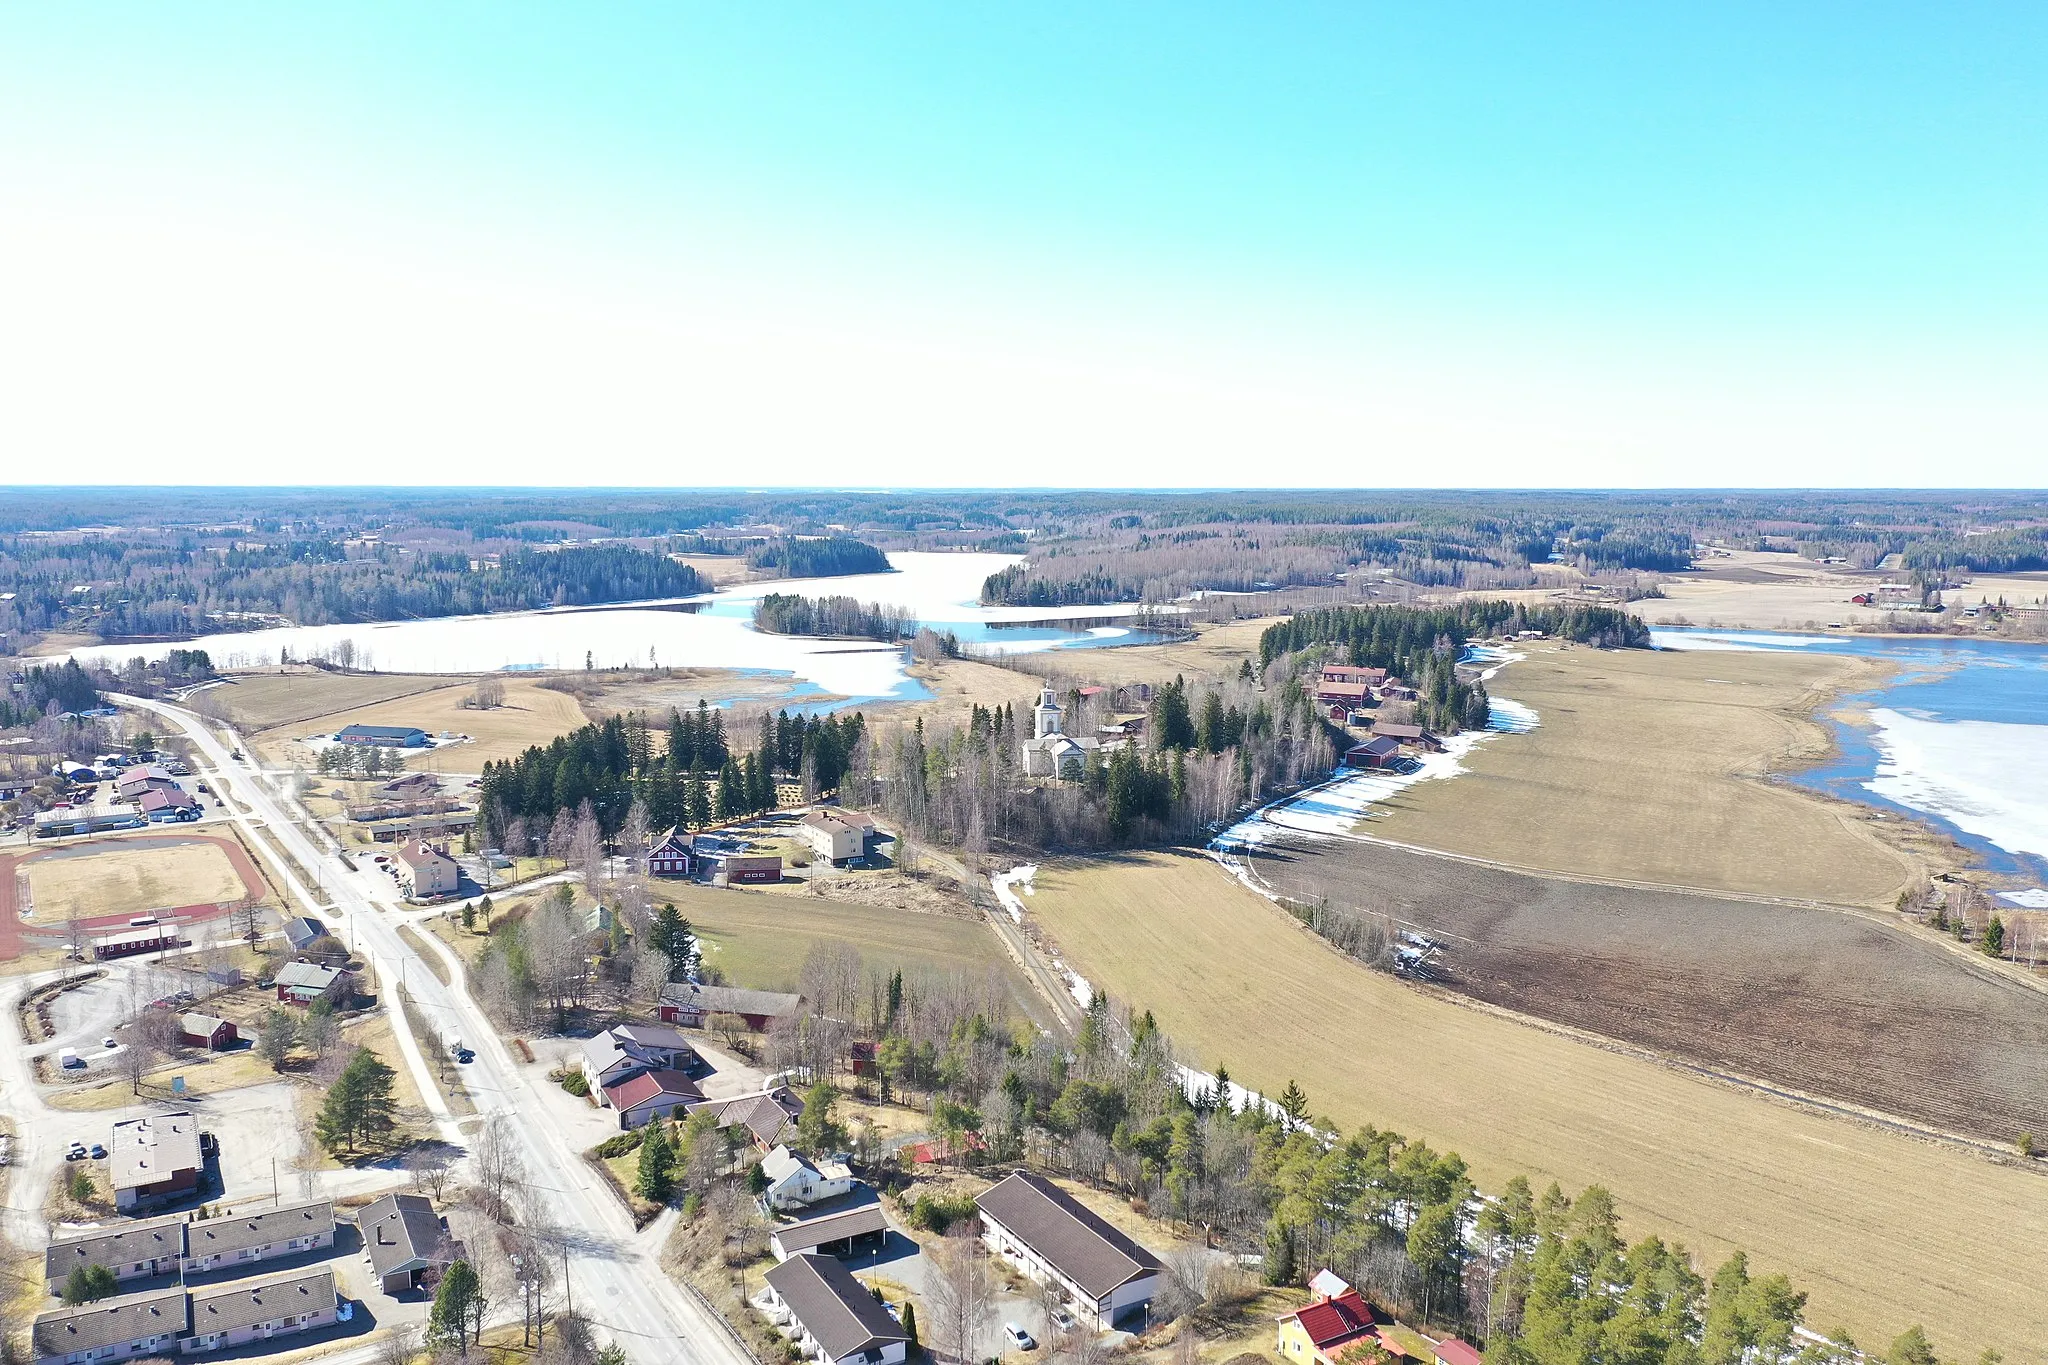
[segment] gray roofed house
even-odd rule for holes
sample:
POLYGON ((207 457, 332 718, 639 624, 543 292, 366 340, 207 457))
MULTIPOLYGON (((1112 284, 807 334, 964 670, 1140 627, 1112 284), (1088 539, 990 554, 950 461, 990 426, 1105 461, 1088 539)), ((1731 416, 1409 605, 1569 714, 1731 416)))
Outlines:
POLYGON ((185 1251, 185 1215, 173 1214, 145 1220, 122 1223, 109 1228, 53 1240, 45 1249, 45 1279, 52 1293, 57 1293, 73 1270, 94 1265, 106 1266, 118 1281, 175 1272, 185 1251))
POLYGON ((308 1005, 318 1000, 336 998, 348 989, 352 977, 346 970, 309 962, 292 962, 277 971, 274 981, 277 998, 284 1002, 308 1005))
POLYGON ((848 1256, 879 1249, 886 1243, 889 1226, 880 1203, 869 1203, 856 1207, 776 1226, 770 1232, 769 1244, 772 1253, 781 1261, 806 1252, 837 1256, 848 1256))
POLYGON ((798 1347, 833 1365, 893 1365, 907 1356, 908 1334, 841 1262, 830 1257, 804 1253, 793 1256, 768 1272, 766 1278, 773 1302, 793 1316, 798 1347))
POLYGON ((190 1328, 183 1350, 189 1352, 231 1348, 249 1341, 306 1331, 335 1322, 338 1302, 333 1269, 326 1265, 253 1280, 243 1280, 191 1290, 189 1308, 190 1328))
POLYGON ((744 1019, 751 1030, 760 1031, 781 1016, 794 1012, 802 1003, 801 995, 719 986, 709 986, 694 982, 672 982, 662 986, 657 1005, 657 1016, 665 1023, 699 1027, 713 1014, 732 1014, 744 1019))
POLYGON ((1160 1259, 1051 1182, 1033 1173, 1017 1171, 976 1197, 984 1222, 984 1238, 992 1252, 1020 1268, 1034 1280, 1056 1284, 1100 1324, 1108 1325, 1151 1299, 1161 1267, 1160 1259))
POLYGON ((187 1328, 187 1292, 177 1285, 161 1289, 101 1299, 93 1303, 39 1314, 31 1331, 37 1361, 108 1360, 151 1353, 170 1353, 187 1328))
POLYGON ((804 1101, 785 1086, 778 1086, 766 1091, 739 1097, 700 1101, 686 1106, 686 1112, 693 1116, 700 1112, 711 1111, 719 1128, 745 1127, 756 1143, 765 1150, 774 1147, 804 1112, 804 1101))
POLYGON ((203 1163, 198 1119, 189 1111, 177 1111, 114 1124, 109 1141, 108 1172, 118 1208, 124 1212, 159 1201, 178 1198, 198 1190, 203 1163))
POLYGON ((297 916, 286 919, 283 924, 283 931, 293 951, 303 951, 328 932, 321 920, 306 916, 297 916))
POLYGON ((293 1203, 265 1211, 192 1222, 187 1229, 183 1269, 192 1274, 228 1265, 249 1263, 332 1245, 335 1225, 332 1201, 323 1199, 293 1203))
POLYGON ((463 1256, 461 1244, 449 1238, 443 1222, 423 1195, 389 1194, 367 1206, 357 1219, 365 1254, 386 1293, 397 1294, 419 1286, 428 1273, 440 1270, 463 1256))

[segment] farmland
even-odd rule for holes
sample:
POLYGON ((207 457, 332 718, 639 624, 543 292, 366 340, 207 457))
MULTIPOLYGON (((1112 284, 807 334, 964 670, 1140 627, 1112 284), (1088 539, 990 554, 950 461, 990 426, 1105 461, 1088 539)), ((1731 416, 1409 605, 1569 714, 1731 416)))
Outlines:
POLYGON ((1297 1078, 1317 1112, 1346 1127, 1371 1122, 1461 1152, 1487 1187, 1518 1173, 1574 1188, 1598 1181, 1614 1190, 1632 1230, 1675 1237, 1710 1263, 1738 1244, 1763 1266, 1790 1272, 1811 1293, 1810 1320, 1849 1325, 1862 1340, 1885 1340, 1916 1318, 1945 1343, 1995 1343, 2012 1361, 2048 1361, 2048 1300, 2038 1293, 2038 1248, 2048 1244, 2048 1180, 1965 1152, 1779 1102, 1435 996, 1344 959, 1202 858, 1149 853, 1043 870, 1030 909, 1076 967, 1120 1002, 1150 1009, 1195 1061, 1270 1092, 1297 1078))
POLYGON ((1389 803, 1365 827, 1374 836, 1544 871, 1848 904, 1889 905, 1910 874, 1906 859, 1885 840, 1909 835, 1900 822, 1765 780, 1770 773, 1822 758, 1831 742, 1813 715, 1831 696, 1882 677, 1883 663, 1841 656, 1601 650, 1535 645, 1488 684, 1496 694, 1534 707, 1541 720, 1537 730, 1484 741, 1464 762, 1469 771, 1452 781, 1419 783, 1389 803))
POLYGON ((435 736, 444 732, 470 735, 470 742, 436 750, 407 751, 409 766, 449 772, 480 772, 484 763, 516 756, 531 744, 543 744, 586 723, 586 717, 574 697, 527 678, 504 679, 505 705, 487 710, 469 709, 462 704, 471 697, 473 684, 467 681, 377 703, 353 705, 269 729, 252 740, 265 757, 278 764, 311 766, 311 756, 293 742, 306 736, 331 732, 349 723, 418 727, 435 736))
POLYGON ((219 714, 244 730, 255 730, 327 716, 350 708, 367 706, 460 683, 460 678, 410 674, 336 673, 308 666, 232 674, 230 684, 198 693, 203 709, 219 714))

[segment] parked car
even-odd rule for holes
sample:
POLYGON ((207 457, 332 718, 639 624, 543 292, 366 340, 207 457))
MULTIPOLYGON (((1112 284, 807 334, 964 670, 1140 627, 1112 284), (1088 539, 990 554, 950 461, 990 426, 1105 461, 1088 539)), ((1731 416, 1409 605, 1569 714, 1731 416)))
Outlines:
POLYGON ((112 1049, 118 1047, 118 1041, 116 1037, 109 1035, 102 1038, 102 1044, 104 1048, 112 1049))
POLYGON ((1036 1340, 1020 1325, 1014 1322, 1006 1322, 1003 1327, 1004 1335, 1015 1349, 1028 1351, 1036 1348, 1036 1340))
POLYGON ((82 1143, 73 1142, 66 1151, 64 1159, 68 1162, 82 1160, 87 1158, 87 1150, 82 1143))
POLYGON ((94 1159, 105 1159, 107 1156, 107 1150, 102 1144, 94 1143, 90 1149, 90 1156, 94 1159))
POLYGON ((1074 1331, 1078 1325, 1073 1315, 1064 1308, 1055 1308, 1050 1315, 1050 1320, 1054 1329, 1062 1334, 1074 1331))

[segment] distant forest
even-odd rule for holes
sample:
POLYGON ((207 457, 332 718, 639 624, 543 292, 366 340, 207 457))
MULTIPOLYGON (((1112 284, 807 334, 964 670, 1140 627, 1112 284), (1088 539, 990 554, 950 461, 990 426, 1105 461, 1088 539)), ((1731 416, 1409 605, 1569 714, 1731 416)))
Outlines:
POLYGON ((849 596, 811 597, 789 594, 769 594, 758 601, 752 618, 759 629, 778 634, 869 638, 892 643, 910 636, 916 629, 916 620, 908 608, 875 603, 864 604, 849 596))
POLYGON ((768 541, 746 551, 747 563, 756 568, 777 570, 783 578, 836 576, 890 572, 891 566, 885 553, 861 540, 839 536, 818 538, 780 538, 768 541))

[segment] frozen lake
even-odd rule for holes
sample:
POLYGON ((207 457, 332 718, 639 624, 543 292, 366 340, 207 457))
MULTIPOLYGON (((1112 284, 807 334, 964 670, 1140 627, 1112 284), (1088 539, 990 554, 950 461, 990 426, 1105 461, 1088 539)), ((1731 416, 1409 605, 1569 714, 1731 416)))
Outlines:
POLYGON ((917 699, 927 692, 907 671, 903 647, 869 641, 772 635, 755 630, 751 617, 756 600, 770 592, 836 597, 908 607, 922 624, 954 633, 975 653, 1006 653, 1144 643, 1161 637, 1116 622, 1139 612, 1135 604, 1069 608, 982 607, 976 602, 985 577, 1018 561, 1015 555, 904 552, 889 557, 897 572, 832 578, 771 580, 688 599, 383 623, 293 627, 217 634, 183 642, 109 646, 77 651, 78 656, 117 663, 133 657, 157 658, 173 647, 206 649, 218 668, 257 667, 292 658, 330 657, 344 640, 354 645, 356 667, 397 673, 449 673, 657 666, 725 668, 788 675, 794 695, 829 693, 858 700, 917 699))

